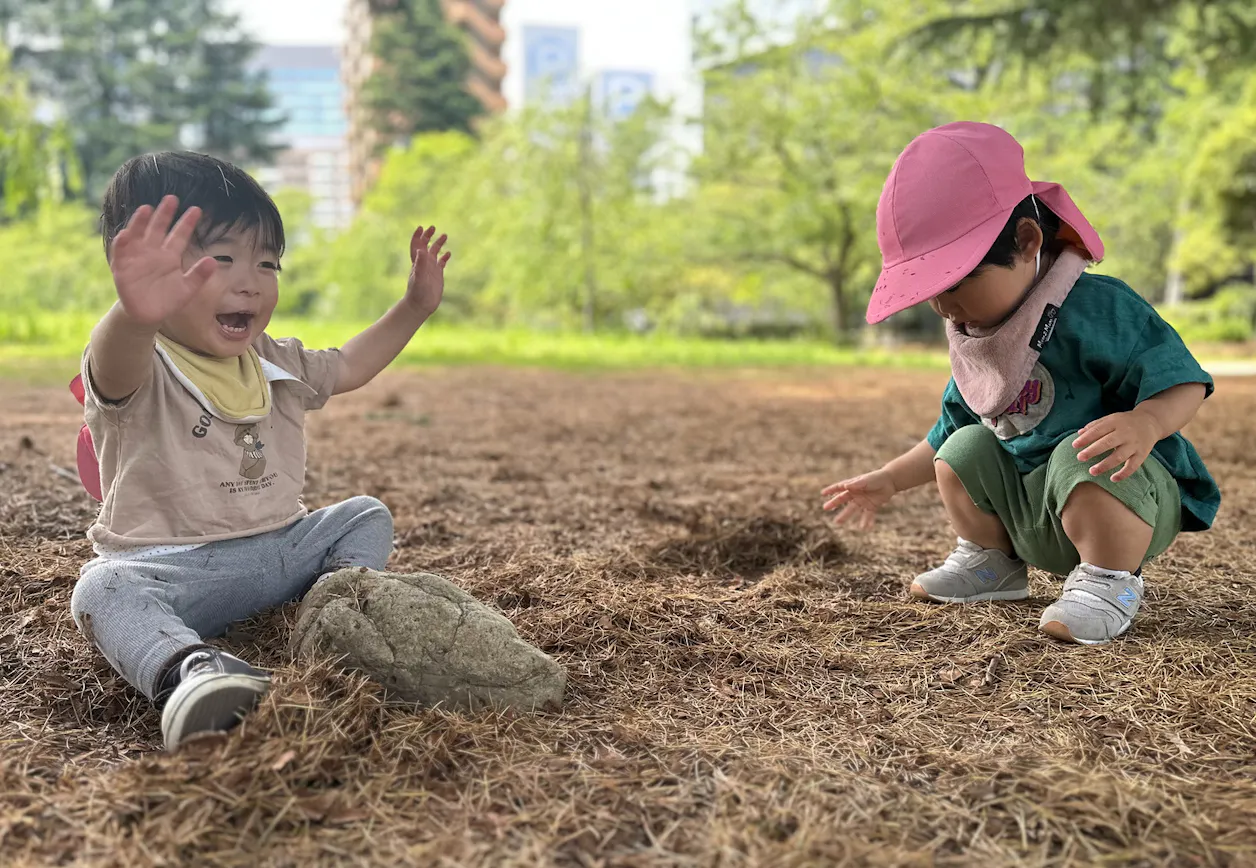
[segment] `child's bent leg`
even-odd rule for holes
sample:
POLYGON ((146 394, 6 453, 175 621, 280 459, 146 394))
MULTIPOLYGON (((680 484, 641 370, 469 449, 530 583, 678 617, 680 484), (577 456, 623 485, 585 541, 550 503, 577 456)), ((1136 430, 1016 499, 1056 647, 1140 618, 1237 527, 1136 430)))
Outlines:
POLYGON ((1154 529, 1114 495, 1099 485, 1092 483, 1082 483, 1072 490, 1061 513, 1061 520, 1065 532, 1079 554, 1081 561, 1110 570, 1135 572, 1140 569, 1151 545, 1154 529))
POLYGON ((363 567, 374 570, 383 570, 393 549, 393 520, 388 508, 376 498, 360 496, 317 510, 293 525, 277 533, 283 576, 275 578, 281 583, 272 589, 272 605, 302 598, 317 579, 328 573, 351 567, 363 567))
POLYGON ((993 432, 983 426, 973 425, 956 431, 940 449, 935 460, 938 486, 949 517, 959 537, 959 545, 942 565, 917 577, 911 588, 914 596, 941 602, 967 602, 1023 599, 1029 594, 1026 564, 1018 557, 1008 528, 1025 510, 1023 487, 1012 458, 1001 446, 993 432))
POLYGON ((955 470, 944 459, 936 459, 935 464, 936 478, 942 500, 952 525, 958 536, 986 549, 996 549, 1011 557, 1014 553, 1011 539, 1001 519, 995 514, 984 511, 975 504, 955 470))
POLYGON ((1044 611, 1039 627, 1053 637, 1086 645, 1103 644, 1127 631, 1139 609, 1145 592, 1140 567, 1167 549, 1180 530, 1181 508, 1177 482, 1154 456, 1150 456, 1134 475, 1120 483, 1113 482, 1108 474, 1097 477, 1089 475, 1089 463, 1080 462, 1069 438, 1055 449, 1048 465, 1042 506, 1054 524, 1059 555, 1056 573, 1071 570, 1059 600, 1044 611))

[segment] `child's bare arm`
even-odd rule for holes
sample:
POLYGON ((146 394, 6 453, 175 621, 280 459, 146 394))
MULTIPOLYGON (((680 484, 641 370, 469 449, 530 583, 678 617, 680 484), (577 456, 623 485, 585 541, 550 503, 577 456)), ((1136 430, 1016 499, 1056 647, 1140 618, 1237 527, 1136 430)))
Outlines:
POLYGON ((121 401, 136 391, 150 375, 154 339, 163 321, 184 306, 213 274, 217 264, 206 256, 185 273, 181 263, 201 213, 199 208, 191 207, 171 230, 171 222, 179 204, 177 198, 168 195, 155 210, 147 205, 138 208, 127 225, 113 240, 109 260, 119 300, 93 330, 89 361, 93 387, 104 400, 121 401))
POLYGON ((396 304, 380 319, 346 343, 341 349, 340 366, 334 394, 341 394, 355 390, 369 382, 389 365, 405 347, 430 315, 405 300, 396 304))
POLYGON ((887 464, 883 469, 894 482, 896 492, 902 492, 916 488, 934 481, 935 477, 934 462, 936 452, 926 438, 910 450, 887 464))
POLYGON ((933 462, 935 451, 926 438, 910 450, 879 469, 866 474, 836 483, 823 490, 823 495, 830 498, 823 506, 826 511, 842 509, 835 520, 842 525, 857 515, 861 517, 860 526, 866 528, 872 525, 876 511, 887 504, 897 494, 923 485, 934 479, 933 462))
POLYGON ((420 227, 412 237, 411 246, 412 267, 405 296, 374 324, 350 340, 341 349, 340 369, 334 394, 340 394, 358 389, 373 379, 396 358, 427 319, 435 312, 443 297, 443 272, 451 254, 440 254, 447 237, 443 235, 431 244, 436 227, 420 227))
POLYGON ((117 302, 92 330, 89 363, 93 387, 98 395, 108 401, 115 402, 124 400, 142 386, 151 372, 153 346, 159 326, 139 324, 129 317, 121 304, 117 302))
POLYGON ((1139 403, 1133 410, 1109 415, 1093 421, 1081 430, 1072 445, 1081 450, 1078 454, 1079 461, 1088 462, 1107 452, 1108 456, 1090 468, 1091 475, 1096 476, 1114 471, 1111 480, 1117 483, 1132 476, 1143 464, 1157 443, 1181 430, 1195 415, 1205 399, 1206 387, 1201 383, 1184 383, 1169 388, 1139 403))
POLYGON ((1203 404, 1207 393, 1206 386, 1201 383, 1184 383, 1170 388, 1144 401, 1136 406, 1134 412, 1146 415, 1155 423, 1155 432, 1158 436, 1157 442, 1173 435, 1186 426, 1194 417, 1203 404))

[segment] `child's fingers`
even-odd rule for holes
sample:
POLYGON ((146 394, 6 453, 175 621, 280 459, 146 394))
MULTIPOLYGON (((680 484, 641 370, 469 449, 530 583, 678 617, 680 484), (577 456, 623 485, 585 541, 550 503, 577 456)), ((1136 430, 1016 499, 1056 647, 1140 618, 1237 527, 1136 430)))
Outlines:
POLYGON ((145 242, 154 243, 164 238, 169 229, 178 205, 178 198, 172 195, 167 195, 162 199, 147 225, 144 237, 145 242))
POLYGON ((439 263, 442 269, 443 270, 449 261, 451 257, 451 252, 446 252, 442 258, 441 258, 439 263))
POLYGON ((1132 457, 1131 453, 1123 451, 1121 452, 1114 451, 1097 464, 1090 467, 1089 471, 1092 476, 1100 476, 1116 469, 1132 457))
POLYGON ((168 235, 162 245, 164 249, 171 250, 181 253, 186 249, 192 237, 193 233, 202 213, 200 207, 192 206, 185 212, 168 235))
POLYGON ((1135 455, 1125 462, 1119 470, 1111 477, 1113 482, 1121 482, 1131 477, 1140 468, 1143 461, 1139 456, 1135 455))
POLYGON ((113 239, 110 246, 110 252, 111 258, 115 258, 131 244, 137 236, 130 229, 123 229, 113 239))
POLYGON ((858 490, 866 486, 861 478, 855 478, 837 482, 825 488, 821 493, 824 496, 829 496, 844 491, 849 491, 858 490))
POLYGON ((844 509, 838 514, 834 520, 837 525, 845 525, 861 511, 856 504, 852 503, 846 505, 844 509))
POLYGON ((1114 432, 1105 436, 1083 449, 1078 454, 1078 460, 1085 462, 1116 448, 1122 445, 1120 435, 1114 432))
POLYGON ((859 528, 863 531, 868 531, 872 529, 875 524, 876 518, 875 512, 869 511, 865 511, 860 521, 859 528))
POLYGON ((849 491, 842 491, 824 503, 823 510, 830 511, 852 500, 855 495, 849 491))
POLYGON ((211 257, 206 256, 202 258, 189 269, 184 275, 185 284, 194 292, 200 289, 215 273, 217 269, 217 262, 211 257))
POLYGON ((151 218, 154 209, 148 205, 142 205, 133 213, 125 228, 119 235, 123 234, 129 230, 134 234, 142 237, 151 218))
POLYGON ((1080 448, 1093 442, 1098 438, 1111 432, 1113 425, 1105 418, 1090 423, 1082 429, 1072 443, 1073 448, 1080 448))
POLYGON ((424 237, 426 230, 425 226, 419 226, 415 231, 412 237, 410 245, 410 252, 412 263, 416 259, 419 251, 425 246, 424 237))
POLYGON ((431 247, 430 251, 433 256, 438 256, 445 243, 447 240, 447 235, 442 234, 431 247))

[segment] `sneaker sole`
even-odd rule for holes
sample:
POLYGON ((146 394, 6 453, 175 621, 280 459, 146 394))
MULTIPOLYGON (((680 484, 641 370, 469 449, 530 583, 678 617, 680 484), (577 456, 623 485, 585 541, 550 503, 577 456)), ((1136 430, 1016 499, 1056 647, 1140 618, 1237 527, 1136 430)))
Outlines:
POLYGON ((966 597, 949 597, 930 593, 926 591, 917 583, 913 583, 909 592, 915 597, 919 599, 943 603, 957 603, 961 604, 992 601, 1016 601, 1028 599, 1029 595, 1028 589, 1021 589, 990 592, 966 597))
POLYGON ((224 732, 239 724, 243 715, 252 710, 269 689, 270 680, 246 675, 221 675, 213 679, 208 679, 180 697, 177 704, 167 703, 162 716, 162 727, 166 751, 175 751, 185 739, 193 735, 211 732, 224 732))
POLYGON ((1099 640, 1090 640, 1074 637, 1068 626, 1061 622, 1053 620, 1041 625, 1040 631, 1058 640, 1090 647, 1107 644, 1125 633, 1132 624, 1132 620, 1125 621, 1121 627, 1111 638, 1099 640))

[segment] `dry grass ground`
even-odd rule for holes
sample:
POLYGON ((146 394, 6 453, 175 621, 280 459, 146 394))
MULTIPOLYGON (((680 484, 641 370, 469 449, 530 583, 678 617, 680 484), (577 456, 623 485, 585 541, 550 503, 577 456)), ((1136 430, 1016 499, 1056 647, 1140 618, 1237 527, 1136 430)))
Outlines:
POLYGON ((386 500, 397 516, 396 568, 439 571, 509 614, 523 634, 569 668, 569 702, 562 714, 511 718, 389 707, 371 685, 330 669, 292 665, 285 644, 291 608, 240 625, 224 645, 278 672, 278 688, 236 735, 172 757, 159 752, 158 718, 77 635, 67 611, 93 503, 50 466, 71 467, 78 409, 67 391, 0 383, 0 861, 7 865, 555 865, 572 866, 915 865, 1256 865, 1256 619, 1251 512, 1256 501, 1256 381, 1226 380, 1190 431, 1227 497, 1214 532, 1186 537, 1149 573, 1149 602, 1128 638, 1102 650, 1065 647, 1035 633, 1037 615, 1059 586, 1039 574, 1029 603, 937 608, 908 600, 904 580, 944 555, 951 545, 935 492, 906 495, 868 536, 834 533, 819 510, 821 486, 909 446, 931 424, 943 379, 935 373, 583 375, 473 370, 392 374, 311 419, 310 506, 365 492, 386 500))

